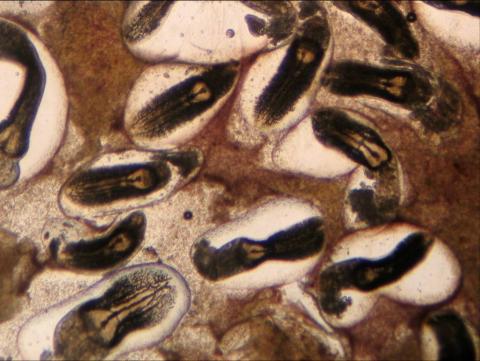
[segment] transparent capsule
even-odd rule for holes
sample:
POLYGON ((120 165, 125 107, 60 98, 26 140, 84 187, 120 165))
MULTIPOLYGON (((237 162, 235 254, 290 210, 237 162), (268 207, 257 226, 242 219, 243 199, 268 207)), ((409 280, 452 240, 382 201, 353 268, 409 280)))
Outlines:
POLYGON ((124 40, 128 48, 135 56, 148 61, 158 62, 165 60, 202 64, 209 64, 236 61, 260 51, 272 49, 282 45, 289 40, 295 29, 297 20, 296 11, 289 1, 263 2, 252 1, 206 2, 166 1, 135 1, 129 6, 125 14, 122 30, 124 40))
POLYGON ((171 195, 188 182, 197 174, 203 161, 203 157, 199 150, 191 149, 192 150, 147 152, 131 150, 104 154, 76 170, 64 184, 61 189, 59 197, 59 203, 65 214, 72 216, 78 216, 88 220, 116 214, 122 211, 142 207, 161 200, 171 195))
POLYGON ((405 17, 397 6, 391 2, 375 0, 373 1, 364 1, 350 0, 348 1, 338 1, 332 2, 338 7, 343 10, 347 11, 355 17, 365 22, 368 26, 372 28, 382 37, 384 41, 394 49, 401 57, 412 58, 419 56, 419 50, 418 43, 413 34, 405 17))
POLYGON ((259 56, 248 72, 241 91, 239 101, 241 114, 247 123, 251 126, 265 132, 285 129, 293 125, 303 118, 311 103, 320 84, 319 79, 330 59, 332 52, 332 40, 326 14, 323 8, 319 8, 316 14, 303 21, 290 44, 274 51, 259 56))
POLYGON ((387 297, 396 301, 421 306, 429 305, 444 301, 454 293, 460 282, 461 273, 460 266, 452 252, 439 240, 432 237, 422 229, 411 225, 398 223, 355 232, 341 240, 336 247, 329 263, 322 270, 316 284, 317 304, 330 324, 337 327, 350 327, 364 319, 374 306, 380 296, 387 297))
POLYGON ((323 220, 320 212, 308 203, 293 199, 283 198, 268 202, 248 212, 242 217, 220 226, 199 238, 192 247, 191 258, 198 272, 205 278, 228 288, 259 288, 290 283, 300 278, 313 268, 324 248, 323 220))
POLYGON ((17 339, 19 350, 24 359, 52 359, 83 360, 116 359, 124 353, 153 346, 159 343, 173 332, 190 307, 190 291, 184 278, 175 270, 165 265, 151 263, 128 267, 107 276, 87 289, 60 303, 50 307, 30 319, 22 326, 17 339))
POLYGON ((474 330, 466 324, 466 323, 458 313, 452 310, 447 309, 430 313, 424 320, 422 324, 421 333, 422 356, 424 360, 466 360, 473 361, 478 359, 478 350, 475 344, 474 330))
POLYGON ((0 106, 0 189, 9 187, 20 181, 28 179, 39 172, 53 156, 61 142, 65 128, 67 111, 67 98, 62 76, 56 64, 47 49, 35 35, 21 26, 9 20, 0 18, 0 69, 6 76, 0 79, 0 92, 2 99, 0 106))
POLYGON ((448 1, 417 1, 413 3, 415 12, 422 26, 434 36, 449 46, 477 51, 480 49, 480 33, 472 29, 478 29, 480 12, 480 4, 476 1, 448 1))
POLYGON ((162 64, 148 68, 137 80, 128 99, 125 112, 125 127, 130 137, 139 146, 156 149, 177 146, 187 141, 200 132, 203 128, 225 103, 235 86, 238 76, 239 64, 235 63, 214 65, 210 67, 200 66, 195 67, 179 64, 162 64))
POLYGON ((48 247, 50 252, 51 262, 54 267, 57 267, 80 271, 102 271, 123 264, 138 251, 143 240, 146 226, 146 216, 141 212, 133 212, 124 219, 116 223, 106 231, 96 235, 90 239, 67 239, 63 232, 58 236, 51 231, 45 230, 44 234, 48 236, 48 247))
POLYGON ((392 62, 386 66, 378 66, 349 61, 341 61, 331 66, 327 78, 328 87, 335 94, 350 96, 370 96, 380 98, 401 106, 411 111, 412 116, 420 121, 425 130, 432 132, 444 132, 460 122, 462 117, 462 106, 459 94, 447 81, 435 76, 419 66, 399 61, 392 62))

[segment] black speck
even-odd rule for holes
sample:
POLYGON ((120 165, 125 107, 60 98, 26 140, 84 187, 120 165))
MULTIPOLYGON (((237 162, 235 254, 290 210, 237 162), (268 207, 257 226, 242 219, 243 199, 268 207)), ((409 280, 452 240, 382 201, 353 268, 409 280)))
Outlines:
POLYGON ((250 14, 245 15, 245 20, 247 24, 249 31, 252 35, 256 37, 264 35, 266 30, 266 22, 262 19, 250 14))
POLYGON ((415 22, 417 20, 417 16, 416 16, 415 12, 409 12, 406 17, 406 20, 411 23, 415 22))
POLYGON ((191 220, 193 217, 193 213, 190 211, 188 210, 184 212, 183 217, 186 220, 191 220))

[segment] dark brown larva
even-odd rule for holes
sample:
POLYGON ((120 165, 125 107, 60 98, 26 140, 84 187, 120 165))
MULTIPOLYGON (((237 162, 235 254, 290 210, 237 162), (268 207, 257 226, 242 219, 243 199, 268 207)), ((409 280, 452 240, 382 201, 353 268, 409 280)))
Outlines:
POLYGON ((152 138, 167 134, 176 128, 190 121, 209 109, 232 89, 236 80, 239 68, 239 63, 229 63, 212 66, 201 74, 189 77, 151 100, 135 117, 131 131, 135 135, 152 138))
POLYGON ((52 240, 49 246, 54 265, 70 269, 94 271, 108 269, 122 264, 138 250, 144 236, 146 225, 146 216, 141 212, 134 212, 119 223, 115 225, 105 234, 93 239, 81 240, 64 244, 57 238, 52 240))
POLYGON ((314 255, 322 249, 324 242, 323 224, 320 218, 314 217, 294 225, 287 229, 273 234, 265 240, 257 241, 243 237, 234 239, 219 248, 212 247, 207 239, 203 239, 194 245, 192 257, 193 262, 199 273, 206 278, 214 281, 229 277, 239 273, 256 267, 267 260, 299 260, 314 255))

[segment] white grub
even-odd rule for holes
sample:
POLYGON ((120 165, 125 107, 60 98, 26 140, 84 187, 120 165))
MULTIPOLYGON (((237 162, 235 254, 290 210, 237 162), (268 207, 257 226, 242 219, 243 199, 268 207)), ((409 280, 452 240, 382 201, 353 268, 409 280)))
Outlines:
POLYGON ((327 20, 317 15, 318 22, 323 22, 323 31, 318 30, 319 24, 316 23, 310 27, 315 27, 315 33, 319 32, 317 39, 308 38, 310 25, 306 25, 305 35, 301 33, 296 35, 294 42, 281 48, 260 55, 249 70, 243 83, 238 100, 240 113, 246 124, 261 134, 267 134, 273 132, 283 131, 298 123, 306 114, 320 85, 320 78, 333 55, 333 40, 330 36, 327 20), (273 116, 270 109, 275 102, 277 108, 285 104, 286 108, 282 112, 281 116, 273 116), (313 71, 309 69, 309 62, 320 62, 313 71), (296 51, 296 63, 291 59, 287 62, 287 58, 291 58, 294 50, 296 51), (265 101, 264 110, 258 108, 265 101), (302 89, 300 94, 296 94, 296 89, 302 89), (302 77, 302 73, 308 73, 308 77, 302 77), (316 47, 308 48, 314 42, 316 47), (287 63, 292 69, 286 68, 287 63), (285 75, 281 71, 290 73, 285 75), (271 88, 275 85, 277 89, 271 88))
MULTIPOLYGON (((421 306, 433 305, 445 300, 453 294, 460 283, 461 273, 460 265, 453 254, 442 241, 432 238, 419 227, 403 223, 397 223, 368 229, 356 232, 342 239, 336 247, 330 261, 323 269, 324 270, 339 262, 356 259, 366 259, 372 261, 380 260, 392 253, 401 242, 408 237, 420 233, 424 234, 425 240, 431 241, 422 258, 408 270, 397 279, 369 290, 359 290, 356 286, 340 288, 337 298, 350 298, 346 309, 337 315, 323 311, 324 316, 330 324, 336 327, 350 327, 364 319, 380 296, 384 296, 399 302, 421 306)), ((377 276, 374 271, 371 276, 377 276)))
MULTIPOLYGON (((68 100, 62 74, 54 60, 45 46, 35 35, 19 25, 7 20, 0 18, 0 22, 4 22, 14 26, 27 35, 28 39, 33 45, 38 55, 39 60, 44 69, 45 75, 45 83, 42 97, 30 131, 28 150, 18 161, 19 173, 18 183, 30 179, 42 170, 54 155, 61 144, 66 127, 68 104, 68 100)), ((19 93, 19 88, 26 82, 24 72, 13 70, 12 65, 4 62, 3 57, 0 62, 2 70, 8 70, 7 77, 0 80, 0 91, 3 97, 3 93, 10 93, 0 105, 0 111, 1 115, 8 114, 10 108, 5 109, 4 106, 11 105, 12 98, 19 93)))
MULTIPOLYGON (((159 62, 163 60, 173 60, 181 62, 208 64, 228 62, 234 60, 239 60, 262 50, 271 49, 284 43, 288 39, 283 39, 279 42, 273 41, 268 34, 259 35, 253 35, 250 31, 245 17, 250 14, 263 21, 268 25, 272 18, 237 1, 200 1, 196 2, 186 1, 177 1, 168 6, 168 10, 164 16, 152 15, 153 11, 150 11, 150 19, 145 19, 143 24, 150 22, 152 27, 145 33, 134 25, 143 8, 152 4, 148 1, 135 1, 128 8, 125 14, 123 25, 123 32, 125 43, 135 57, 152 62, 159 62)), ((286 4, 288 11, 292 13, 294 21, 295 15, 291 6, 286 4)))
POLYGON ((476 51, 480 51, 480 18, 462 11, 442 9, 429 5, 422 1, 414 1, 414 10, 422 26, 434 36, 448 45, 454 47, 471 49, 476 51))
MULTIPOLYGON (((201 258, 199 250, 203 249, 201 243, 207 241, 209 246, 217 250, 239 237, 248 239, 255 242, 257 247, 261 248, 265 246, 269 237, 273 235, 286 230, 305 221, 313 218, 317 221, 323 222, 320 211, 307 202, 289 198, 279 198, 270 201, 246 213, 241 217, 220 226, 206 233, 196 241, 191 250, 191 257, 198 271, 201 258)), ((254 289, 287 284, 295 281, 301 278, 313 268, 321 256, 323 249, 324 240, 320 242, 319 247, 296 259, 276 259, 267 255, 261 262, 250 268, 244 264, 227 264, 217 268, 223 270, 234 271, 230 274, 224 275, 220 274, 209 278, 221 287, 233 289, 254 289)), ((206 279, 210 276, 202 274, 206 279)), ((297 239, 297 245, 302 241, 297 239)), ((320 227, 316 232, 320 232, 320 227)), ((318 233, 314 236, 319 237, 318 233)))
MULTIPOLYGON (((112 217, 122 212, 146 206, 162 200, 172 195, 183 186, 196 176, 203 162, 203 157, 200 151, 195 149, 188 150, 148 152, 133 150, 105 153, 92 161, 80 166, 65 183, 59 193, 59 206, 67 216, 82 218, 93 223, 97 220, 112 221, 112 217), (100 170, 109 178, 108 182, 99 183, 100 188, 82 180, 85 175, 100 170), (115 170, 112 174, 111 169, 117 169, 127 167, 121 176, 115 176, 115 170), (102 191, 103 199, 95 200, 93 191, 102 191), (115 195, 109 192, 113 184, 119 191, 115 195), (88 202, 82 201, 86 197, 92 198, 88 202), (131 165, 137 168, 129 173, 131 165), (130 195, 131 190, 140 194, 130 195), (80 188, 75 186, 76 182, 80 184, 80 188)), ((96 175, 92 179, 95 184, 96 175)))
POLYGON ((330 147, 320 142, 313 133, 311 115, 304 119, 278 142, 272 153, 273 162, 277 169, 288 173, 299 174, 320 178, 335 178, 349 173, 359 165, 353 161, 340 151, 332 147, 330 147))
POLYGON ((404 203, 407 197, 406 181, 399 161, 393 154, 389 165, 380 171, 372 171, 363 166, 356 169, 352 174, 346 189, 344 203, 344 221, 345 227, 349 230, 358 230, 387 223, 395 219, 400 208, 404 203))
POLYGON ((125 111, 125 127, 129 135, 138 146, 153 149, 160 149, 176 147, 188 141, 201 131, 208 122, 220 109, 224 105, 235 86, 238 76, 238 64, 232 63, 212 67, 187 65, 183 64, 161 64, 147 68, 139 77, 133 87, 128 98, 125 111), (204 102, 213 102, 208 108, 181 122, 167 131, 151 131, 155 124, 159 125, 162 119, 170 118, 169 114, 173 114, 173 122, 177 120, 183 107, 188 111, 204 102), (162 105, 169 108, 162 111, 158 105, 152 109, 152 113, 156 113, 157 122, 150 125, 150 129, 144 128, 139 120, 139 115, 159 98, 163 100, 162 105), (177 87, 186 88, 182 93, 173 95, 171 99, 166 99, 168 92, 177 87), (201 87, 196 98, 191 93, 195 93, 195 86, 201 87), (217 90, 230 83, 227 89, 217 90), (196 80, 192 84, 191 80, 196 80))
MULTIPOLYGON (((55 344, 60 343, 60 337, 70 336, 73 343, 77 337, 80 341, 86 337, 87 328, 71 335, 62 335, 59 327, 76 310, 90 301, 101 300, 108 305, 108 291, 112 289, 116 281, 119 286, 124 282, 131 285, 133 289, 137 288, 141 295, 149 297, 156 313, 151 320, 138 328, 129 330, 117 344, 111 347, 101 343, 97 344, 97 350, 84 350, 86 354, 81 354, 80 348, 73 351, 75 359, 108 359, 112 360, 125 353, 153 346, 159 343, 173 332, 190 307, 190 291, 184 278, 174 269, 165 265, 151 263, 128 267, 107 276, 83 291, 57 304, 52 306, 28 320, 21 328, 17 338, 17 344, 23 359, 39 359, 48 355, 61 358, 68 355, 56 355, 55 344), (167 286, 167 293, 161 290, 155 291, 155 286, 160 285, 153 282, 157 277, 161 277, 167 286)), ((92 326, 93 333, 89 337, 106 337, 112 330, 102 330, 92 326)), ((90 317, 102 317, 101 312, 106 316, 115 310, 116 305, 111 308, 98 309, 99 314, 94 316, 92 310, 90 317)), ((128 310, 140 307, 135 311, 150 312, 140 304, 130 304, 128 310)), ((125 321, 125 308, 117 317, 114 323, 125 321)), ((124 303, 130 301, 126 297, 124 303)), ((123 296, 128 297, 128 293, 123 296)))

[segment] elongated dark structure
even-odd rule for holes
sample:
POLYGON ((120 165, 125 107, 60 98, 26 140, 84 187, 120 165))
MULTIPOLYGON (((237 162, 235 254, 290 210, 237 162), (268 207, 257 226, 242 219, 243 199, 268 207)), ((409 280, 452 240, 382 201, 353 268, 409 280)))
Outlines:
POLYGON ((172 177, 171 164, 177 169, 182 177, 187 177, 198 168, 200 162, 197 152, 192 151, 176 152, 161 152, 156 155, 153 160, 140 163, 121 164, 87 169, 74 174, 64 185, 64 191, 67 197, 77 203, 85 205, 94 205, 107 204, 111 202, 141 197, 152 193, 166 186, 172 177))
POLYGON ((390 162, 392 156, 391 152, 385 144, 379 134, 371 128, 358 122, 342 110, 331 108, 321 108, 312 115, 312 126, 315 137, 321 142, 327 145, 337 148, 354 161, 372 170, 376 170, 381 168, 390 162))
POLYGON ((436 0, 429 0, 424 2, 435 7, 442 9, 449 10, 462 11, 469 14, 473 16, 480 17, 480 3, 475 0, 465 0, 461 1, 455 0, 444 0, 440 1, 436 0))
POLYGON ((71 178, 66 185, 65 192, 70 198, 79 203, 87 205, 91 205, 107 203, 120 199, 126 199, 138 197, 146 195, 163 186, 169 181, 171 174, 170 169, 162 162, 150 162, 107 167, 103 167, 87 170, 76 175, 71 178))
POLYGON ((254 111, 257 125, 265 127, 273 126, 282 119, 283 116, 293 108, 295 104, 310 87, 320 66, 325 56, 330 39, 330 31, 325 17, 319 16, 314 16, 304 22, 289 47, 284 58, 280 64, 277 71, 258 98, 255 105, 254 111))
POLYGON ((40 103, 43 95, 46 79, 45 70, 39 58, 37 51, 25 32, 21 28, 6 20, 0 19, 0 58, 6 59, 20 64, 26 68, 26 78, 22 90, 13 107, 9 113, 6 120, 0 123, 0 151, 10 158, 21 158, 28 151, 30 132, 40 103))
POLYGON ((83 302, 66 314, 56 326, 54 338, 54 355, 66 359, 81 359, 85 360, 104 359, 113 350, 120 345, 127 336, 140 330, 154 327, 162 322, 167 322, 167 314, 174 308, 178 298, 187 296, 176 294, 182 290, 177 290, 170 274, 164 271, 151 269, 138 269, 119 278, 99 296, 83 302))
POLYGON ((329 314, 341 315, 347 308, 350 304, 350 300, 339 295, 342 289, 351 288, 366 292, 372 291, 381 287, 385 286, 398 280, 406 274, 420 262, 425 257, 433 242, 423 233, 418 232, 409 235, 400 242, 391 253, 380 259, 373 260, 362 258, 354 258, 333 264, 324 270, 320 275, 318 283, 319 295, 318 303, 322 310, 329 314))
POLYGON ((424 322, 424 325, 432 329, 436 339, 436 346, 437 354, 435 360, 441 361, 458 360, 472 361, 477 360, 475 348, 473 339, 463 319, 455 312, 451 310, 442 310, 429 315, 424 322))
POLYGON ((388 66, 384 67, 350 61, 342 61, 332 65, 328 74, 329 86, 330 90, 337 94, 351 96, 365 94, 381 98, 411 108, 417 104, 426 104, 433 94, 433 90, 428 79, 420 73, 415 72, 411 69, 388 66))
POLYGON ((434 76, 420 66, 402 62, 384 66, 379 66, 349 61, 341 61, 332 65, 328 71, 327 81, 329 89, 336 94, 349 96, 366 95, 381 98, 411 110, 414 117, 419 119, 425 129, 434 132, 444 132, 461 121, 462 104, 460 96, 453 86, 443 79, 434 76))
POLYGON ((203 239, 194 245, 192 258, 195 266, 200 274, 210 280, 215 281, 229 277, 247 270, 253 269, 262 263, 269 260, 280 260, 293 261, 306 258, 319 252, 324 244, 323 221, 318 217, 313 217, 273 234, 266 239, 258 241, 243 237, 233 239, 219 248, 212 247, 208 239, 203 239))
POLYGON ((56 238, 51 241, 49 246, 52 258, 56 265, 70 269, 95 271, 108 269, 122 264, 138 250, 140 245, 143 240, 146 226, 146 218, 143 212, 134 212, 119 223, 113 226, 107 233, 92 239, 82 239, 78 241, 62 244, 60 239, 56 238))
POLYGON ((188 78, 155 97, 139 112, 133 121, 131 131, 133 135, 151 138, 160 136, 168 133, 190 121, 209 109, 218 101, 230 91, 234 85, 238 74, 239 64, 237 62, 212 66, 202 73, 188 78))
POLYGON ((416 58, 419 54, 419 48, 418 43, 414 37, 407 21, 405 17, 402 13, 392 2, 379 0, 367 1, 350 0, 348 1, 335 1, 334 4, 340 8, 347 11, 357 18, 363 20, 366 24, 372 28, 383 38, 385 42, 391 46, 402 56, 408 58, 416 58))
POLYGON ((134 19, 123 27, 123 36, 128 41, 137 41, 144 38, 153 32, 156 28, 160 26, 161 21, 166 17, 170 8, 174 3, 174 1, 168 0, 164 0, 160 1, 150 1, 143 6, 139 12, 135 15, 134 19))

